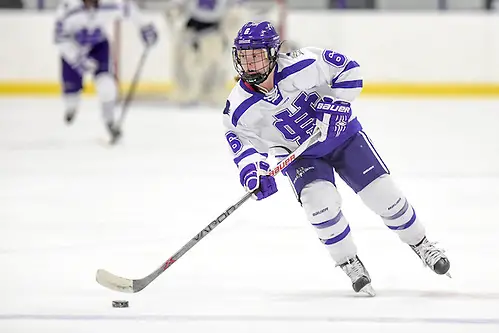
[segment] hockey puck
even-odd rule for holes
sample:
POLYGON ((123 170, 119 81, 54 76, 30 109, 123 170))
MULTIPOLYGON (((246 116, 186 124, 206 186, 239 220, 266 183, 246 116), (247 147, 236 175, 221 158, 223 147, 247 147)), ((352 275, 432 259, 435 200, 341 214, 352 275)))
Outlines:
POLYGON ((116 301, 112 301, 112 306, 115 308, 127 308, 129 305, 128 301, 124 300, 114 300, 116 301))

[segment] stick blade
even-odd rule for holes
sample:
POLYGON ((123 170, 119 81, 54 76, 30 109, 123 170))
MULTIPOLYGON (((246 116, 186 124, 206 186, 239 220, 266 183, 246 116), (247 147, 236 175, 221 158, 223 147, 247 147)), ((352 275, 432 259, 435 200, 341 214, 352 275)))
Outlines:
POLYGON ((133 286, 133 280, 120 277, 113 274, 103 269, 99 269, 96 274, 96 281, 101 285, 112 290, 128 293, 134 293, 133 286))

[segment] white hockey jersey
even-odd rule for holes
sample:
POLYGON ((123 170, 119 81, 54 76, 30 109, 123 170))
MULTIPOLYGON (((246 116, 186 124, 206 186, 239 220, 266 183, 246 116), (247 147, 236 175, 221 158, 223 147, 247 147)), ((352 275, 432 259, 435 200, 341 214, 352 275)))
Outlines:
MULTIPOLYGON (((229 95, 224 112, 223 120, 226 131, 225 135, 233 154, 234 161, 240 170, 251 163, 266 159, 269 154, 278 158, 286 156, 309 137, 315 129, 316 118, 315 104, 325 95, 351 102, 360 94, 363 84, 358 63, 335 51, 309 47, 286 54, 279 54, 275 71, 274 88, 267 95, 256 91, 240 80, 229 95)), ((324 142, 315 144, 306 150, 302 156, 320 157, 329 153, 363 128, 353 113, 349 120, 345 131, 337 137, 330 137, 324 142)))
POLYGON ((109 31, 111 23, 119 19, 130 19, 139 27, 147 25, 136 4, 130 0, 101 0, 97 9, 86 9, 81 0, 62 0, 59 5, 56 12, 55 42, 59 47, 61 55, 68 63, 73 64, 77 62, 81 57, 86 55, 94 45, 109 39, 109 31))

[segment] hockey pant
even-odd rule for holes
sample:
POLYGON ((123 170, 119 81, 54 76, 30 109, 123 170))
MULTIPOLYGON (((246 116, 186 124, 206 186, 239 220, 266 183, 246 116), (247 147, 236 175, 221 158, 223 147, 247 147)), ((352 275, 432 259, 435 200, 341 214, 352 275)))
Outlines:
MULTIPOLYGON (((94 74, 94 81, 96 89, 101 105, 102 117, 106 123, 113 121, 115 105, 118 94, 118 89, 113 69, 108 42, 104 41, 95 45, 90 51, 88 55, 91 59, 95 60, 97 64, 97 68, 94 74)), ((83 76, 62 58, 62 76, 64 99, 66 111, 71 110, 76 110, 78 106, 81 92, 83 88, 83 76)))

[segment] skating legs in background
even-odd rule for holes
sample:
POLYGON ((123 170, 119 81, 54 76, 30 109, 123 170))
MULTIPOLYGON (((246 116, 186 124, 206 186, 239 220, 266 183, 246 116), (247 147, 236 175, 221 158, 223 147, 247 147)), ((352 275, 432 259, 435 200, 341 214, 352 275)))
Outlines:
POLYGON ((102 118, 106 129, 112 137, 121 134, 115 127, 115 111, 118 92, 117 83, 113 71, 110 56, 109 43, 105 41, 95 45, 90 51, 85 59, 77 66, 71 66, 62 58, 62 74, 65 110, 64 115, 64 120, 68 125, 73 123, 76 117, 79 105, 81 93, 83 89, 83 75, 91 72, 94 76, 94 82, 101 109, 102 118))

